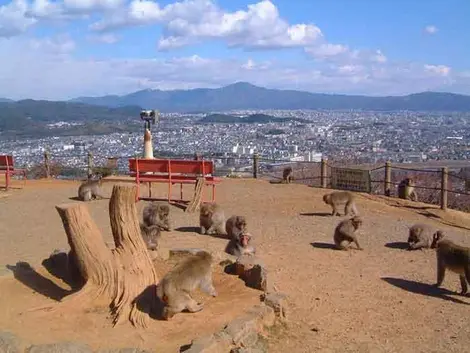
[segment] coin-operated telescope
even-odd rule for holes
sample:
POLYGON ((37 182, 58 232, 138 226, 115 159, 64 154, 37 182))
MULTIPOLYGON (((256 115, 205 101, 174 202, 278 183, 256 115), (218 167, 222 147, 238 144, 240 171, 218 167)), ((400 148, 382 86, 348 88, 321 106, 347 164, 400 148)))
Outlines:
POLYGON ((154 124, 160 120, 160 116, 159 113, 154 110, 142 110, 140 113, 140 117, 145 123, 145 128, 150 130, 151 123, 154 124))

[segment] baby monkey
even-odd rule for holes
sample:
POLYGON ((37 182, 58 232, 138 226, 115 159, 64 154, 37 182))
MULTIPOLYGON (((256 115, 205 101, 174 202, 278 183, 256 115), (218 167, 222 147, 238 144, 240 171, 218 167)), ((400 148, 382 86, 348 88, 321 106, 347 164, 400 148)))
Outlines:
POLYGON ((256 250, 254 246, 250 244, 252 238, 251 234, 247 233, 241 233, 230 240, 227 245, 225 251, 229 254, 239 257, 243 255, 255 255, 256 250))

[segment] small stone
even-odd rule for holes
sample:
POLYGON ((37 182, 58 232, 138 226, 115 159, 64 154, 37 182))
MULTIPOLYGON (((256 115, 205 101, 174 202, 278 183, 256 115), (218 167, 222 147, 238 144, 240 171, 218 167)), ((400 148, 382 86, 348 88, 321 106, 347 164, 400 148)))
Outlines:
POLYGON ((268 280, 268 274, 267 270, 260 265, 255 265, 254 267, 244 272, 244 273, 241 277, 245 282, 247 286, 252 288, 261 290, 265 292, 271 292, 272 289, 268 280))
POLYGON ((288 317, 288 306, 286 300, 287 296, 285 294, 281 293, 270 293, 265 295, 263 299, 265 304, 273 309, 277 317, 283 319, 287 319, 288 317))
POLYGON ((70 342, 63 342, 59 343, 38 345, 34 345, 30 347, 26 350, 26 353, 92 353, 92 351, 88 345, 80 343, 70 342))

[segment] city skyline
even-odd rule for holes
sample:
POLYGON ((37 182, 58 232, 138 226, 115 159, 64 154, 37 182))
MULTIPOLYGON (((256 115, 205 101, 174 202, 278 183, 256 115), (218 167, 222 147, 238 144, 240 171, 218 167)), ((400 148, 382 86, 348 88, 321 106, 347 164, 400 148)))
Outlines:
POLYGON ((363 0, 352 2, 340 0, 332 2, 296 1, 226 1, 196 0, 176 1, 70 0, 51 2, 47 0, 0 0, 0 98, 62 100, 83 96, 122 95, 144 89, 163 89, 218 88, 241 80, 266 88, 291 89, 320 93, 354 94, 371 96, 400 95, 433 90, 470 95, 470 66, 466 61, 470 48, 470 38, 465 36, 469 26, 464 15, 470 12, 470 3, 463 0, 418 2, 390 1, 377 3, 363 0))

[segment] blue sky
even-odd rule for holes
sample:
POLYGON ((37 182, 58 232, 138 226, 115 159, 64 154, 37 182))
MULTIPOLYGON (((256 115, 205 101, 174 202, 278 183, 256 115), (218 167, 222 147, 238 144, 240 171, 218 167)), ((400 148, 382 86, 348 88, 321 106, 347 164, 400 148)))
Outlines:
POLYGON ((239 80, 271 88, 307 90, 313 92, 377 95, 399 95, 430 90, 470 94, 470 0, 380 0, 259 0, 183 0, 179 1, 73 0, 58 1, 42 0, 0 0, 0 97, 62 100, 85 95, 125 94, 142 89, 170 89, 223 86, 239 80))

